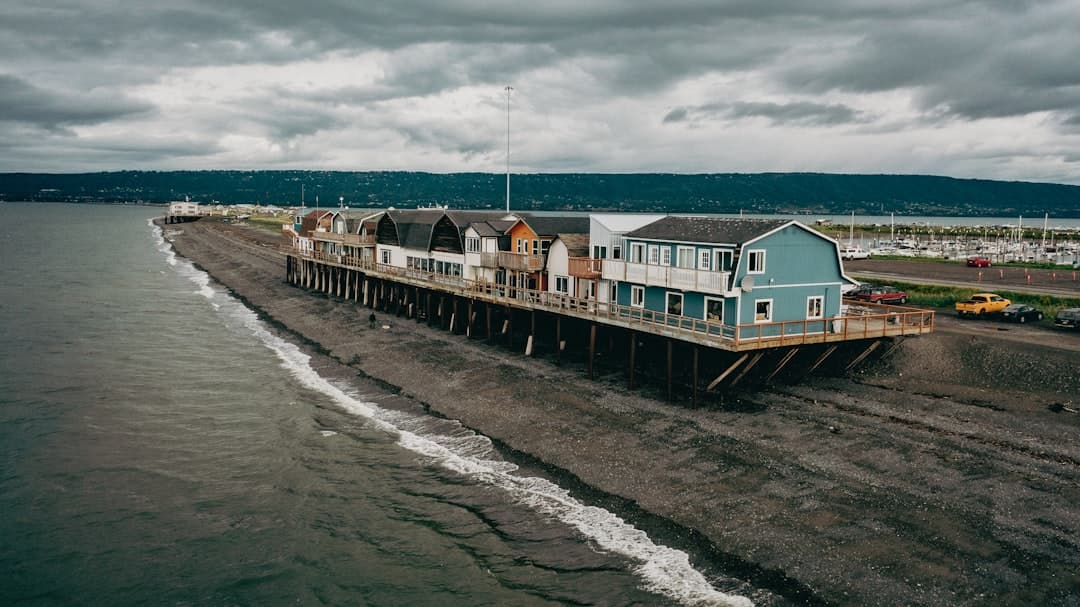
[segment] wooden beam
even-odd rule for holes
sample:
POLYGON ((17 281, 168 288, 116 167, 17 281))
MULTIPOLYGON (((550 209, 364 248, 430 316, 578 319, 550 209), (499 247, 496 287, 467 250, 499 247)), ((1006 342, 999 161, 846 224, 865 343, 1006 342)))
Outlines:
POLYGON ((729 375, 733 372, 749 358, 749 354, 744 354, 739 358, 720 375, 713 380, 706 388, 707 391, 711 391, 725 379, 729 375))
POLYGON ((693 348, 692 369, 692 405, 696 406, 697 402, 697 398, 699 377, 699 346, 695 344, 691 347, 693 348))
POLYGON ((765 352, 757 352, 746 366, 742 370, 737 377, 733 379, 730 385, 733 386, 740 382, 764 356, 765 352))
POLYGON ((789 350, 781 360, 773 371, 766 379, 767 382, 771 381, 794 357, 800 349, 796 347, 789 350))
POLYGON ((834 345, 826 349, 826 351, 822 353, 814 363, 807 371, 807 375, 814 371, 836 350, 838 346, 834 345))
POLYGON ((632 330, 629 330, 630 345, 629 352, 628 377, 628 388, 632 390, 635 386, 636 351, 637 347, 637 339, 636 332, 632 330))
POLYGON ((486 320, 486 338, 489 343, 493 340, 492 330, 492 321, 491 306, 490 302, 485 302, 486 320))
POLYGON ((667 399, 669 403, 673 400, 673 358, 674 342, 672 338, 666 338, 666 369, 667 391, 667 399))
POLYGON ((845 371, 849 371, 861 362, 871 353, 881 345, 881 342, 875 340, 870 346, 865 349, 862 353, 846 366, 845 371))
POLYGON ((593 380, 594 376, 594 365, 597 331, 597 326, 595 322, 590 322, 590 336, 589 343, 588 362, 587 366, 588 372, 588 377, 593 380))
POLYGON ((555 348, 556 352, 556 364, 561 366, 561 354, 563 349, 561 337, 561 315, 556 314, 555 348))

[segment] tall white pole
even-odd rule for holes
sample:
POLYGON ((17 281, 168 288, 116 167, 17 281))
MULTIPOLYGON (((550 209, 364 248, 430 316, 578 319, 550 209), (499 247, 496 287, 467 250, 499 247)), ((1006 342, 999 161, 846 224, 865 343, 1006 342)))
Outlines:
POLYGON ((507 96, 507 124, 506 147, 506 212, 510 213, 510 99, 513 88, 508 85, 505 88, 507 96))

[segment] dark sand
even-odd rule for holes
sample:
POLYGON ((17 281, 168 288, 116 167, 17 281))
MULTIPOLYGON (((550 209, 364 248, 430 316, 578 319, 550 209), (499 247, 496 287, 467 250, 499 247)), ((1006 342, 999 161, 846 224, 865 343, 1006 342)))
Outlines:
POLYGON ((785 598, 766 603, 855 605, 1080 605, 1080 412, 1080 337, 1038 328, 1004 332, 990 326, 942 320, 935 335, 908 340, 888 359, 845 379, 824 378, 695 407, 655 400, 656 388, 630 392, 616 373, 590 382, 578 364, 562 366, 380 313, 391 328, 368 329, 367 308, 288 286, 276 234, 208 221, 164 228, 176 248, 268 318, 324 354, 327 372, 360 376, 484 434, 604 506, 666 530, 665 542, 689 550, 707 568, 723 569, 785 598))

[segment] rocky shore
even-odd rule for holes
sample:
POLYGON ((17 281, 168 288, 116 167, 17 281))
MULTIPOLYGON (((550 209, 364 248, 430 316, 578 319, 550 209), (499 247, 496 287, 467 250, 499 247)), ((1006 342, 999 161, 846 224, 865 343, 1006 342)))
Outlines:
POLYGON ((379 328, 368 328, 368 309, 287 285, 278 236, 251 228, 202 221, 163 229, 174 247, 289 335, 324 356, 326 372, 353 376, 399 394, 488 436, 541 471, 569 481, 596 500, 616 500, 624 511, 666 528, 672 543, 706 562, 705 570, 724 571, 768 591, 754 598, 765 604, 890 605, 1080 605, 1080 354, 1069 340, 1013 339, 943 326, 934 335, 908 340, 887 359, 846 379, 826 378, 751 394, 738 394, 700 407, 658 401, 649 387, 631 392, 617 373, 590 382, 580 368, 473 341, 400 318, 382 316, 379 328))

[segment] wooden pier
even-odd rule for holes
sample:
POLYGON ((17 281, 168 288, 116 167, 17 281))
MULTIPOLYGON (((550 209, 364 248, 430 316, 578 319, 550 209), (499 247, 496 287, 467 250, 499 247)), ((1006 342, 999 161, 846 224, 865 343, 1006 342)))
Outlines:
POLYGON ((669 400, 675 398, 677 388, 696 402, 703 390, 796 380, 812 373, 844 373, 874 358, 890 353, 898 339, 932 332, 935 313, 915 308, 866 304, 849 304, 846 316, 828 319, 729 325, 604 302, 385 265, 350 256, 332 255, 285 246, 287 281, 292 284, 466 336, 501 344, 530 356, 549 355, 559 364, 566 357, 581 358, 589 377, 623 372, 631 389, 647 378, 664 383, 669 400))

